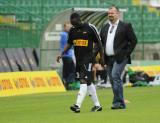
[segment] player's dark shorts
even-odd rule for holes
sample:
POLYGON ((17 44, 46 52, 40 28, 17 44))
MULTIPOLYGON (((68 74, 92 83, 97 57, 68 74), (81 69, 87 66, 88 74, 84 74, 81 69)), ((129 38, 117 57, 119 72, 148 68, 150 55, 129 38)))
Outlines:
POLYGON ((94 64, 90 63, 86 63, 84 64, 80 64, 76 65, 76 71, 79 75, 79 78, 80 82, 85 81, 88 83, 86 84, 91 84, 89 83, 93 82, 94 78, 93 80, 93 76, 92 65, 94 64))

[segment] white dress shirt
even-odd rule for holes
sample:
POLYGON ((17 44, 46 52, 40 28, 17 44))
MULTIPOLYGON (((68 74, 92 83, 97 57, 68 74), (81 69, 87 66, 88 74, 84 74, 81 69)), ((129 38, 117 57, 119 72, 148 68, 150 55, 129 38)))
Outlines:
POLYGON ((115 35, 119 21, 118 19, 113 25, 110 21, 109 22, 110 26, 108 32, 107 31, 108 34, 107 36, 106 47, 105 49, 107 50, 105 51, 107 56, 113 56, 114 54, 114 50, 113 45, 114 47, 114 41, 115 35), (115 27, 113 29, 112 25, 113 26, 115 27))

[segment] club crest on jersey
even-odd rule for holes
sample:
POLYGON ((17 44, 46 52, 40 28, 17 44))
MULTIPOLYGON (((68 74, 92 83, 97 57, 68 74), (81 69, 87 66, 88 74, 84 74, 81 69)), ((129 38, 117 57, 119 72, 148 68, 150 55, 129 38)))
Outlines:
POLYGON ((88 45, 88 40, 78 39, 73 41, 74 46, 83 46, 87 47, 88 45))

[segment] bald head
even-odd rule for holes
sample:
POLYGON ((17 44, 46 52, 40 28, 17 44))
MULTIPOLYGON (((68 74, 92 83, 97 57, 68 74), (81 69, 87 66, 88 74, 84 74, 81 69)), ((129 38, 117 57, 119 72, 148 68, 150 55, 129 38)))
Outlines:
POLYGON ((109 8, 108 14, 108 18, 111 23, 115 23, 119 18, 119 9, 117 7, 113 6, 109 8))

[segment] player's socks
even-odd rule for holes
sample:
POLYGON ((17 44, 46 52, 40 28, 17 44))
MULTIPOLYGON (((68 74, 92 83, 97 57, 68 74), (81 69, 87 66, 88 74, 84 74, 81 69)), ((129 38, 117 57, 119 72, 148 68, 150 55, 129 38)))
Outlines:
POLYGON ((90 95, 93 102, 95 106, 100 106, 100 104, 97 96, 96 89, 93 83, 92 84, 88 86, 88 90, 89 94, 90 95))
POLYGON ((81 84, 80 87, 80 89, 78 93, 76 105, 80 107, 78 108, 80 108, 83 101, 86 95, 87 91, 87 84, 81 84))

